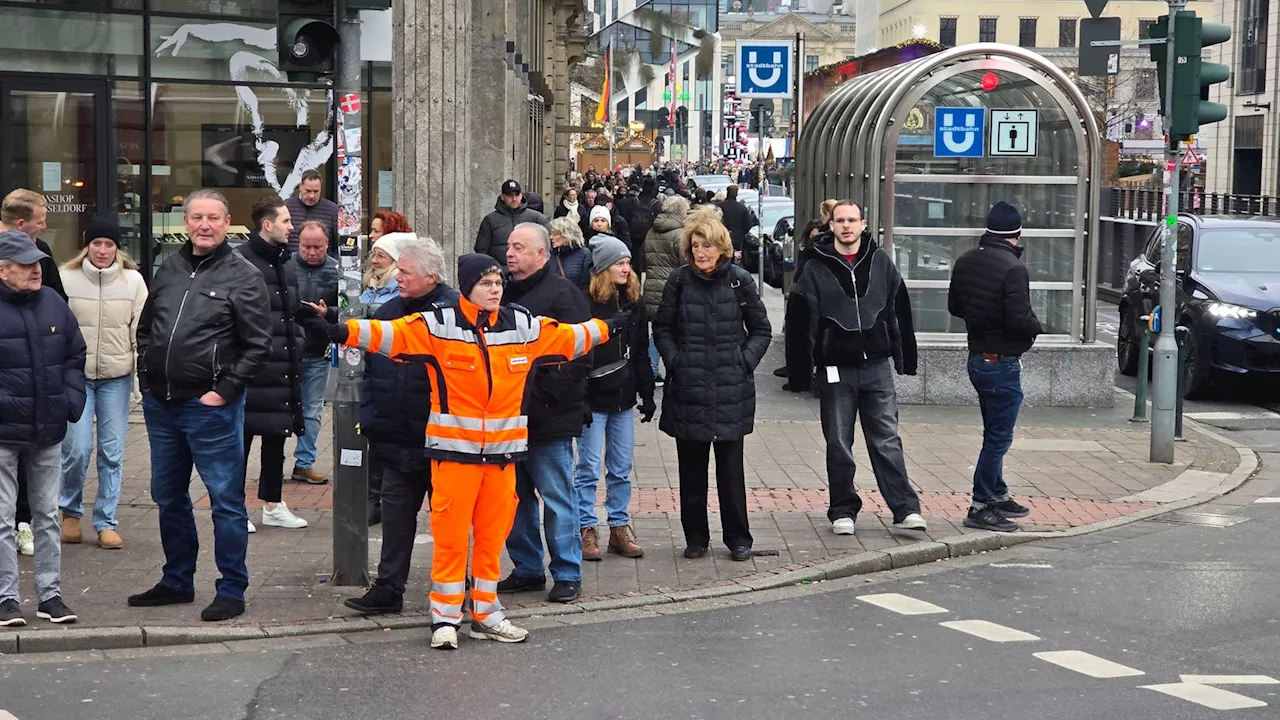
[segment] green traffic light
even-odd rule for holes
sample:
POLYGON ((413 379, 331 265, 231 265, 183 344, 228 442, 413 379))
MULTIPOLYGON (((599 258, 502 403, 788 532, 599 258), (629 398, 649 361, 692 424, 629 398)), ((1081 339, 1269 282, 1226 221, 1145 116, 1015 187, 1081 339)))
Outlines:
MULTIPOLYGON (((1222 43, 1231 38, 1231 28, 1225 24, 1205 23, 1191 11, 1179 11, 1174 18, 1174 51, 1176 63, 1173 74, 1172 100, 1173 110, 1168 127, 1170 134, 1178 138, 1183 138, 1197 133, 1201 125, 1222 121, 1228 116, 1225 104, 1208 102, 1208 87, 1230 79, 1230 68, 1222 64, 1202 61, 1203 48, 1222 43)), ((1161 76, 1165 71, 1165 63, 1158 63, 1161 76)))

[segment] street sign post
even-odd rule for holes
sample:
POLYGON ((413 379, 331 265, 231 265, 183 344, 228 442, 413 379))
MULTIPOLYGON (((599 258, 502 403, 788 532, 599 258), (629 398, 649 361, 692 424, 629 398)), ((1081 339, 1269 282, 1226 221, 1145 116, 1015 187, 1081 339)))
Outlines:
POLYGON ((793 44, 789 41, 744 41, 737 43, 737 95, 742 98, 787 99, 793 96, 793 44))
POLYGON ((1097 45, 1098 42, 1119 42, 1121 37, 1121 19, 1117 17, 1082 19, 1079 24, 1078 72, 1080 76, 1106 76, 1118 73, 1119 55, 1120 47, 1112 45, 1097 45))

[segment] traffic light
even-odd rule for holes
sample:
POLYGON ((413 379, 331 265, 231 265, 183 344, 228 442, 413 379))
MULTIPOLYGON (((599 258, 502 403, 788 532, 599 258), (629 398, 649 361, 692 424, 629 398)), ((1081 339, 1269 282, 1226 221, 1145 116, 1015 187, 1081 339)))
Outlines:
POLYGON ((333 72, 339 39, 338 32, 334 25, 334 0, 279 0, 278 6, 277 29, 278 69, 294 80, 315 80, 321 75, 333 72))
POLYGON ((666 138, 662 135, 658 135, 655 140, 655 151, 658 156, 664 155, 666 138))
MULTIPOLYGON (((1156 64, 1156 70, 1160 108, 1163 117, 1166 105, 1167 64, 1168 52, 1165 44, 1153 44, 1148 46, 1151 60, 1156 64)), ((1147 28, 1147 39, 1167 39, 1168 25, 1168 15, 1162 15, 1147 28)))
POLYGON ((1222 121, 1228 116, 1225 104, 1208 102, 1209 86, 1226 81, 1230 78, 1230 68, 1223 64, 1202 62, 1203 48, 1226 42, 1231 36, 1230 26, 1216 23, 1205 23, 1191 11, 1179 11, 1175 17, 1174 24, 1176 65, 1174 70, 1173 111, 1170 133, 1181 138, 1196 134, 1201 125, 1222 121))

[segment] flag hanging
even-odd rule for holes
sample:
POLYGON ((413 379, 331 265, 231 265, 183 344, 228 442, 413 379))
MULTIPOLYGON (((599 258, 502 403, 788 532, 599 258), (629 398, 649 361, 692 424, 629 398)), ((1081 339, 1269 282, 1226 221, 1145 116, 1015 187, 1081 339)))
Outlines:
POLYGON ((611 45, 605 52, 603 61, 604 65, 604 80, 600 100, 595 113, 595 120, 602 123, 608 121, 610 110, 611 80, 611 45))

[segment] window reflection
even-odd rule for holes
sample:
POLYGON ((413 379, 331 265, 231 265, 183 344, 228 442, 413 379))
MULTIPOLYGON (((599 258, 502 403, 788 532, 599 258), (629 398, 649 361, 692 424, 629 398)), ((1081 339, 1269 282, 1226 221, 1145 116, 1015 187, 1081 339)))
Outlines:
POLYGON ((1068 229, 1076 226, 1077 185, 930 183, 903 182, 909 178, 897 177, 894 195, 893 227, 984 228, 987 211, 997 202, 1002 200, 1016 206, 1023 215, 1023 228, 1050 229, 1068 229))
MULTIPOLYGON (((894 234, 893 259, 906 280, 949 280, 956 260, 965 252, 979 245, 979 236, 929 236, 894 234)), ((1074 259, 1075 237, 1022 237, 1021 244, 1024 249, 1022 259, 1028 270, 1031 282, 1072 282, 1074 278, 1074 259)))
MULTIPOLYGON (((950 315, 947 306, 947 290, 940 288, 908 288, 916 331, 936 333, 965 333, 965 327, 963 321, 950 315)), ((1048 334, 1071 334, 1072 290, 1031 290, 1031 306, 1048 334)))

